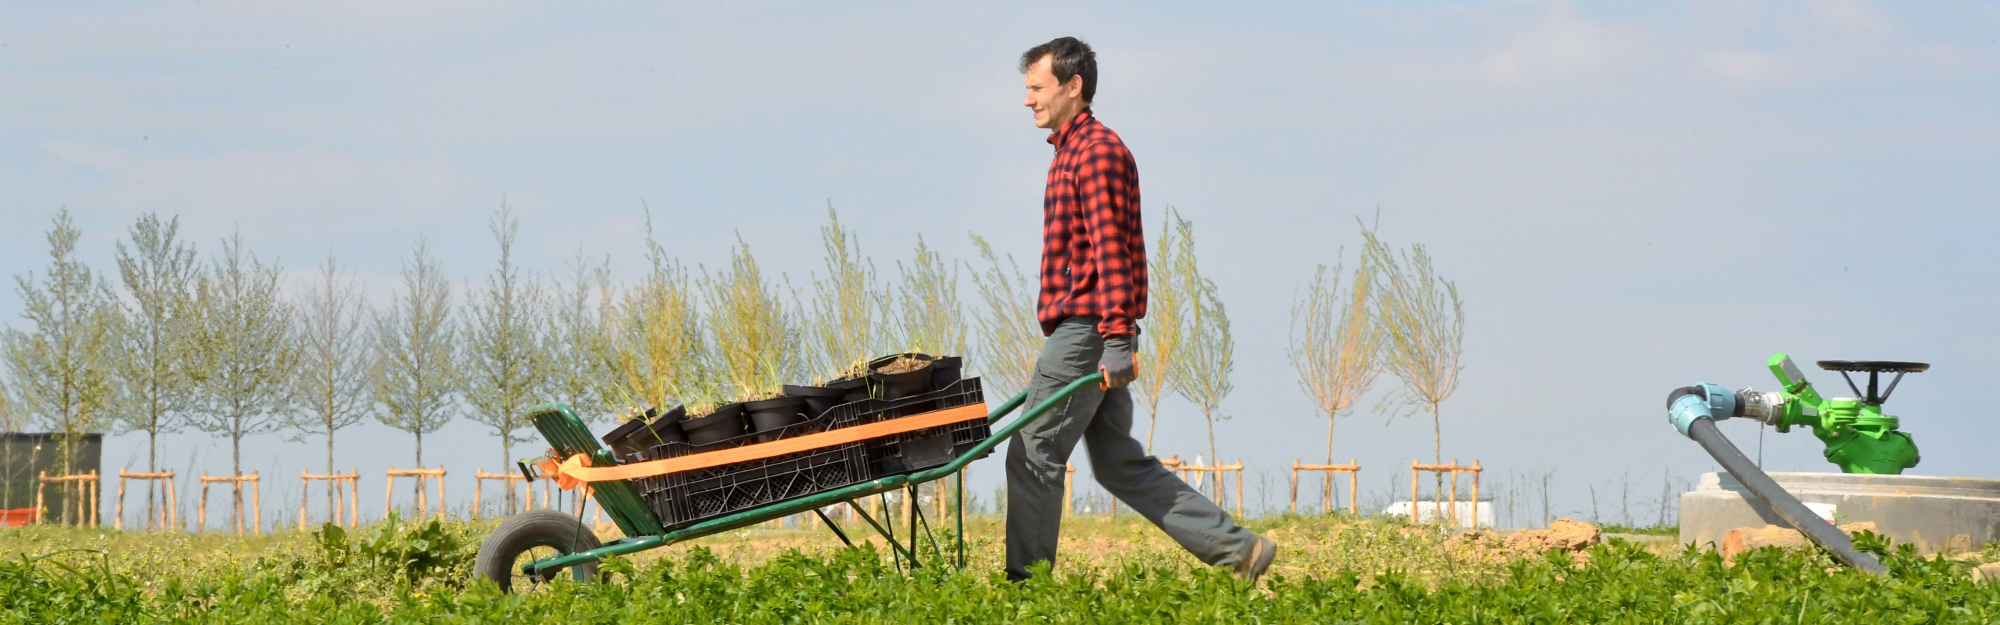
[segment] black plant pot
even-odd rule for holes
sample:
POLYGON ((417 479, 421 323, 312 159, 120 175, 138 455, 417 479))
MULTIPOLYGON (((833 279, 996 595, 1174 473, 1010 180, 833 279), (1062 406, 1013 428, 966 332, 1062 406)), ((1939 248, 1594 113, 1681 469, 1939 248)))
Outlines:
POLYGON ((682 422, 682 428, 686 433, 689 444, 697 446, 708 445, 728 440, 745 434, 745 423, 743 417, 743 403, 732 403, 718 407, 712 414, 682 422))
POLYGON ((957 356, 938 357, 933 361, 931 369, 931 389, 944 389, 961 380, 962 358, 957 356))
POLYGON ((804 413, 807 403, 805 398, 799 397, 782 396, 772 399, 743 403, 744 409, 748 416, 752 432, 758 434, 758 442, 769 442, 778 438, 781 430, 787 426, 803 422, 808 418, 804 413))
POLYGON ((646 452, 655 446, 671 442, 687 442, 680 423, 685 417, 685 407, 677 406, 662 414, 655 408, 648 408, 645 418, 625 422, 602 437, 616 458, 634 461, 644 460, 646 452))
POLYGON ((785 385, 781 388, 785 396, 802 398, 806 404, 805 413, 808 419, 820 417, 827 409, 842 402, 846 394, 844 390, 830 387, 785 385))
POLYGON ((870 398, 870 378, 863 376, 836 380, 827 384, 825 387, 842 391, 840 403, 847 403, 870 398))
POLYGON ((931 390, 931 373, 935 361, 928 355, 911 353, 884 357, 870 363, 868 378, 880 386, 880 398, 892 400, 923 393, 931 390), (924 363, 912 370, 898 373, 886 373, 879 370, 903 357, 909 357, 921 359, 924 363))

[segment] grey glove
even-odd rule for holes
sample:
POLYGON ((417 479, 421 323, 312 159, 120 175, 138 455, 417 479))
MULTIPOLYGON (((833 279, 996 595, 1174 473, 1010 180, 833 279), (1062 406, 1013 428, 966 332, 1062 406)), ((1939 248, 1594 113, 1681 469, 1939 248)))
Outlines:
POLYGON ((1105 377, 1100 384, 1101 388, 1108 389, 1120 387, 1136 379, 1136 360, 1133 350, 1133 338, 1128 336, 1106 337, 1100 364, 1100 371, 1105 377))

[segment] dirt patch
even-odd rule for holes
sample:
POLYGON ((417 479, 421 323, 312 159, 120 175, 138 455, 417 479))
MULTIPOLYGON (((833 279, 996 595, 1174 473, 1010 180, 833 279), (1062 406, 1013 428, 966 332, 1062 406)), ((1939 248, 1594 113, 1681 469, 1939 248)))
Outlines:
POLYGON ((877 369, 880 373, 891 374, 905 373, 917 370, 930 365, 932 361, 929 357, 919 357, 903 356, 877 369))
POLYGON ((1491 530, 1470 530, 1452 537, 1444 542, 1447 552, 1457 559, 1498 563, 1525 557, 1534 557, 1551 550, 1559 550, 1569 555, 1573 562, 1580 565, 1587 560, 1587 549, 1601 540, 1601 531, 1593 525, 1561 517, 1545 529, 1526 529, 1507 534, 1491 530))
MULTIPOLYGON (((1732 562, 1737 555, 1747 551, 1763 547, 1802 548, 1812 544, 1799 530, 1769 525, 1759 528, 1738 528, 1730 530, 1725 536, 1722 547, 1722 554, 1726 560, 1732 562)), ((1875 531, 1877 526, 1872 522, 1861 522, 1838 526, 1840 530, 1851 534, 1862 530, 1875 531)))

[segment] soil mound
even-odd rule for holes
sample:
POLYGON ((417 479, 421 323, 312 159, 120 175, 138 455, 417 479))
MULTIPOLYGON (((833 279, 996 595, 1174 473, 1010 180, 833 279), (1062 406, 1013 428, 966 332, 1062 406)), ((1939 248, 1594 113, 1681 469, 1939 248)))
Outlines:
POLYGON ((1537 556, 1549 550, 1559 550, 1569 555, 1573 562, 1580 565, 1587 560, 1586 550, 1601 540, 1601 531, 1593 525, 1561 517, 1545 529, 1528 529, 1506 534, 1490 530, 1471 530, 1448 539, 1445 544, 1447 550, 1458 557, 1495 562, 1537 556))
MULTIPOLYGON (((1770 525, 1759 528, 1737 528, 1729 531, 1725 536, 1722 547, 1722 556, 1731 563, 1738 554, 1761 547, 1800 548, 1810 545, 1810 541, 1798 530, 1770 525)), ((1876 525, 1872 522, 1860 522, 1839 526, 1839 529, 1850 534, 1863 530, 1876 531, 1876 525)))

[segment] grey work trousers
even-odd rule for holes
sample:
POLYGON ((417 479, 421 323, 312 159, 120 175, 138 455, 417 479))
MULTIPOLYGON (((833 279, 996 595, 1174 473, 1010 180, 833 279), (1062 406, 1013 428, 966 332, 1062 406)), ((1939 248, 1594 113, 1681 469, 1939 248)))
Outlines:
MULTIPOLYGON (((1167 470, 1131 435, 1133 404, 1129 389, 1122 387, 1106 391, 1093 383, 1075 393, 1014 435, 1006 457, 1007 490, 1006 571, 1011 580, 1028 579, 1030 563, 1055 561, 1062 516, 1063 484, 1069 456, 1081 438, 1086 447, 1094 476, 1107 491, 1161 529, 1201 561, 1210 565, 1235 566, 1247 553, 1257 538, 1211 501, 1167 470)), ((1063 321, 1045 342, 1036 364, 1023 410, 1030 409, 1073 381, 1097 370, 1105 339, 1096 331, 1097 317, 1073 317, 1063 321)))

